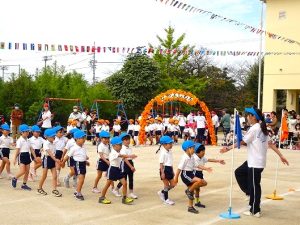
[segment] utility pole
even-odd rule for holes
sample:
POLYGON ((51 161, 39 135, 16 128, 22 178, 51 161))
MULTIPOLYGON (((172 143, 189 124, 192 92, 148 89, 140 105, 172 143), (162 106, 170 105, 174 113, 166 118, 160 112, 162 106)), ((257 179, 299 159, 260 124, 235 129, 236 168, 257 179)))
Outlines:
POLYGON ((90 67, 92 68, 93 72, 93 84, 97 83, 96 82, 96 73, 95 75, 96 69, 96 62, 97 64, 96 60, 96 56, 95 41, 94 43, 94 47, 93 58, 90 62, 90 67))
POLYGON ((43 61, 45 62, 44 69, 45 71, 47 66, 47 61, 48 61, 52 60, 52 56, 43 56, 43 61))
POLYGON ((3 66, 0 66, 1 71, 2 69, 2 80, 4 81, 5 70, 8 70, 8 67, 6 65, 1 65, 3 66))

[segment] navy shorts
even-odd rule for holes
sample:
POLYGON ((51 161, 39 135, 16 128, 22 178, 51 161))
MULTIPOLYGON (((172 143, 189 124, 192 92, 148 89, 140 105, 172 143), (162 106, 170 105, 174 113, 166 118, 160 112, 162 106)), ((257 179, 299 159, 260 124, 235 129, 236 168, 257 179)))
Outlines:
MULTIPOLYGON (((34 149, 36 157, 40 157, 41 159, 41 153, 40 149, 34 149)), ((34 157, 31 153, 31 157, 33 160, 34 157)))
POLYGON ((175 136, 178 136, 179 134, 178 130, 177 132, 176 130, 174 133, 175 136))
POLYGON ((187 171, 183 170, 181 174, 181 178, 184 184, 185 183, 187 187, 188 185, 188 187, 192 185, 192 180, 194 177, 194 172, 192 171, 187 171))
POLYGON ((82 162, 76 161, 74 159, 74 164, 75 174, 78 175, 85 175, 86 173, 86 161, 82 162))
POLYGON ((67 164, 67 166, 70 167, 74 167, 74 160, 72 156, 68 159, 67 164))
POLYGON ((161 130, 159 130, 154 133, 157 135, 162 135, 162 134, 161 130))
POLYGON ((117 132, 114 131, 113 137, 119 136, 120 134, 121 133, 117 132))
POLYGON ((31 161, 31 156, 29 152, 21 152, 19 155, 18 160, 18 164, 30 165, 28 164, 30 164, 32 160, 31 161))
POLYGON ((132 138, 133 134, 133 130, 129 130, 128 132, 128 136, 129 134, 132 138))
POLYGON ((96 137, 99 138, 100 138, 99 133, 96 133, 96 137))
POLYGON ((55 168, 55 161, 49 156, 44 156, 43 159, 42 167, 45 168, 50 169, 55 168))
POLYGON ((102 171, 104 172, 108 170, 109 166, 106 162, 101 159, 97 161, 97 170, 102 171))
POLYGON ((112 166, 110 166, 107 171, 107 179, 109 180, 116 181, 121 179, 124 178, 124 174, 122 172, 120 168, 112 166))
MULTIPOLYGON (((172 180, 174 177, 173 167, 169 166, 164 166, 164 169, 165 179, 170 180, 172 180)), ((161 178, 161 172, 159 169, 160 175, 161 178)), ((161 179, 162 181, 162 178, 161 179)))
POLYGON ((9 159, 10 151, 10 149, 8 148, 2 148, 2 157, 5 157, 9 159))
POLYGON ((169 132, 168 131, 167 136, 172 137, 174 136, 174 132, 169 132))
POLYGON ((138 136, 139 135, 139 131, 134 131, 134 136, 138 136))
POLYGON ((62 159, 63 151, 59 150, 56 150, 55 153, 55 158, 61 160, 62 159))
POLYGON ((203 176, 203 172, 201 171, 195 170, 194 172, 194 176, 200 178, 200 179, 204 179, 203 176))

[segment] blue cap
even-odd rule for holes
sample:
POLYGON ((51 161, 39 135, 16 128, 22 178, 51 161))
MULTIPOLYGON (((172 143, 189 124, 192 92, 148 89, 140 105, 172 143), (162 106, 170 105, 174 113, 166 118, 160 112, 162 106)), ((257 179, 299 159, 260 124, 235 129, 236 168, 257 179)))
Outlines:
POLYGON ((122 133, 119 137, 121 138, 122 141, 125 137, 129 137, 130 139, 130 135, 126 133, 122 133))
POLYGON ((258 121, 262 120, 262 119, 257 113, 253 107, 249 108, 245 108, 245 112, 248 113, 249 113, 255 116, 258 121))
POLYGON ((184 141, 182 145, 182 148, 185 152, 188 148, 195 147, 195 142, 194 142, 190 140, 186 140, 188 141, 184 141))
POLYGON ((69 131, 70 134, 74 134, 76 132, 80 130, 78 128, 74 128, 69 131))
POLYGON ((47 137, 55 137, 56 135, 56 133, 54 129, 52 128, 48 128, 50 129, 46 129, 44 133, 44 136, 47 137))
POLYGON ((110 133, 106 131, 102 130, 99 134, 99 137, 102 138, 110 138, 110 133))
POLYGON ((56 132, 62 129, 63 129, 63 127, 59 125, 57 126, 56 126, 53 128, 55 131, 56 132))
POLYGON ((9 125, 5 123, 6 124, 2 124, 1 127, 1 129, 8 131, 10 131, 10 129, 9 125))
POLYGON ((78 129, 79 130, 75 132, 73 136, 75 140, 76 139, 82 138, 86 136, 85 132, 82 131, 78 129))
POLYGON ((122 139, 118 136, 114 137, 113 137, 110 142, 112 146, 113 145, 122 145, 122 139))
POLYGON ((23 124, 19 126, 19 131, 22 132, 30 131, 30 129, 28 125, 27 124, 23 124))
POLYGON ((32 132, 41 132, 41 130, 39 126, 35 125, 34 124, 31 128, 32 132))
POLYGON ((196 143, 195 146, 195 153, 199 153, 201 150, 205 150, 205 146, 199 143, 196 143))
POLYGON ((162 136, 160 139, 160 144, 169 144, 174 142, 172 138, 168 136, 162 136))

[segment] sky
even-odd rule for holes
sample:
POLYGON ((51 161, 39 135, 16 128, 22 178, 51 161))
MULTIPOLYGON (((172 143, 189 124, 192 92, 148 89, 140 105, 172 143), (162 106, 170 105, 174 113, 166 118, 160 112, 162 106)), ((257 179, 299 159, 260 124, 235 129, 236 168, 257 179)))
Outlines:
MULTIPOLYGON (((202 46, 216 50, 245 51, 259 51, 259 36, 230 24, 217 20, 211 20, 206 16, 200 14, 190 13, 165 4, 155 0, 54 0, 50 1, 32 0, 1 0, 0 6, 1 10, 0 17, 0 42, 9 42, 28 43, 81 45, 90 46, 95 42, 97 46, 127 47, 146 46, 150 43, 156 46, 158 42, 156 35, 165 37, 164 29, 170 25, 175 28, 175 37, 185 33, 186 37, 183 43, 198 47, 202 46)), ((41 58, 46 55, 52 56, 52 60, 46 63, 51 64, 56 60, 58 65, 65 65, 68 72, 74 69, 84 74, 87 81, 92 82, 92 70, 88 65, 93 56, 87 53, 69 54, 62 52, 46 52, 0 49, 0 65, 20 65, 30 73, 35 73, 36 69, 42 70, 44 63, 41 58)), ((260 26, 261 1, 256 0, 182 0, 181 1, 198 8, 212 12, 256 27, 260 26)), ((122 63, 97 63, 96 80, 103 80, 115 71, 121 68, 122 63)), ((237 63, 247 60, 252 64, 256 59, 252 57, 241 57, 223 56, 210 58, 213 62, 220 66, 237 63)), ((97 62, 123 62, 126 57, 124 54, 98 53, 96 57, 97 62)), ((9 79, 9 74, 17 71, 17 67, 11 66, 5 72, 5 80, 9 79)))

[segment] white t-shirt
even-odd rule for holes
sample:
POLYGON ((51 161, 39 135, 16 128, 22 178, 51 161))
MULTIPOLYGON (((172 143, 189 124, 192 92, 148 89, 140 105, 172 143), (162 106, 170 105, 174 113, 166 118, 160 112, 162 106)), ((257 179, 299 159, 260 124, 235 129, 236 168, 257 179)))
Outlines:
POLYGON ((115 124, 114 126, 113 124, 113 128, 114 132, 120 132, 121 128, 122 127, 118 124, 115 124))
POLYGON ((163 122, 164 126, 168 126, 169 124, 169 118, 163 118, 163 122))
POLYGON ((45 110, 42 114, 42 119, 44 120, 41 127, 46 128, 50 128, 52 127, 51 122, 51 113, 49 109, 47 112, 45 110))
POLYGON ((105 131, 109 132, 109 126, 107 125, 102 125, 101 130, 102 132, 102 130, 105 131))
POLYGON ((55 155, 55 150, 56 152, 55 148, 55 144, 50 142, 47 140, 45 142, 44 140, 43 146, 44 154, 45 156, 49 156, 49 151, 53 154, 51 155, 55 155))
POLYGON ((194 116, 191 114, 190 113, 187 117, 188 124, 189 123, 193 123, 194 119, 194 116))
POLYGON ((107 143, 107 145, 101 142, 98 146, 97 149, 97 153, 103 153, 104 158, 108 159, 109 157, 110 151, 111 153, 110 148, 110 147, 107 143))
POLYGON ((162 166, 168 166, 172 167, 173 165, 173 156, 171 148, 168 152, 162 145, 160 151, 159 163, 162 164, 164 165, 162 166))
POLYGON ((178 169, 186 171, 193 171, 194 169, 194 158, 189 156, 187 155, 189 154, 184 153, 182 156, 178 166, 178 169))
POLYGON ((163 124, 162 123, 158 124, 160 123, 156 124, 156 130, 159 131, 164 131, 165 128, 163 124))
POLYGON ((32 148, 35 149, 41 149, 45 140, 43 138, 39 137, 35 138, 37 137, 31 136, 33 137, 29 138, 29 142, 30 142, 32 148))
POLYGON ((56 150, 58 150, 62 151, 66 145, 66 144, 68 141, 68 139, 67 138, 63 136, 64 137, 58 138, 56 135, 54 142, 56 150))
MULTIPOLYGON (((132 149, 131 148, 124 145, 122 145, 122 148, 120 152, 121 155, 132 155, 132 149)), ((128 160, 132 160, 132 158, 127 158, 128 160)))
POLYGON ((80 146, 75 143, 70 149, 70 151, 66 154, 70 157, 72 156, 74 160, 74 161, 81 162, 85 162, 87 159, 87 154, 86 149, 80 146))
POLYGON ((186 117, 182 116, 184 115, 179 115, 179 121, 178 125, 181 126, 185 126, 186 124, 186 119, 187 121, 186 117))
POLYGON ((68 140, 66 145, 65 148, 67 151, 68 152, 69 152, 71 147, 76 143, 74 138, 72 138, 68 140))
POLYGON ((19 149, 20 149, 20 153, 24 153, 26 152, 30 153, 31 152, 30 149, 31 146, 29 141, 28 139, 24 139, 22 136, 17 140, 16 144, 16 148, 19 149))
POLYGON ((189 127, 188 130, 188 132, 191 137, 195 137, 196 135, 195 131, 193 131, 195 130, 189 127))
POLYGON ((201 157, 199 157, 195 154, 194 153, 192 157, 194 158, 194 170, 201 171, 203 170, 198 167, 200 166, 204 166, 206 162, 207 164, 208 160, 206 157, 199 158, 201 157))
POLYGON ((206 120, 204 116, 199 116, 201 115, 197 116, 196 115, 195 120, 197 124, 197 128, 205 128, 205 126, 206 120))
POLYGON ((219 128, 219 117, 216 115, 215 114, 212 118, 213 125, 217 128, 218 126, 219 128))
POLYGON ((244 128, 244 124, 243 124, 245 121, 245 119, 242 115, 240 118, 239 116, 240 125, 242 129, 244 128))
POLYGON ((140 129, 140 125, 138 124, 136 125, 134 125, 134 131, 139 131, 140 129))
POLYGON ((6 136, 2 135, 0 138, 0 148, 10 148, 10 146, 13 142, 13 140, 10 136, 6 136))
POLYGON ((129 124, 128 127, 127 132, 135 130, 134 129, 134 124, 129 124))
POLYGON ((109 155, 110 166, 117 167, 119 168, 122 160, 122 158, 118 156, 121 154, 116 151, 117 150, 112 149, 109 155))
POLYGON ((248 158, 247 156, 248 167, 252 168, 265 168, 266 164, 266 156, 268 145, 269 139, 269 135, 265 136, 262 132, 259 123, 256 123, 251 127, 245 135, 243 139, 244 142, 247 143, 247 148, 248 158))
POLYGON ((102 125, 98 124, 96 124, 95 127, 95 131, 96 133, 100 133, 101 129, 102 129, 102 125))

